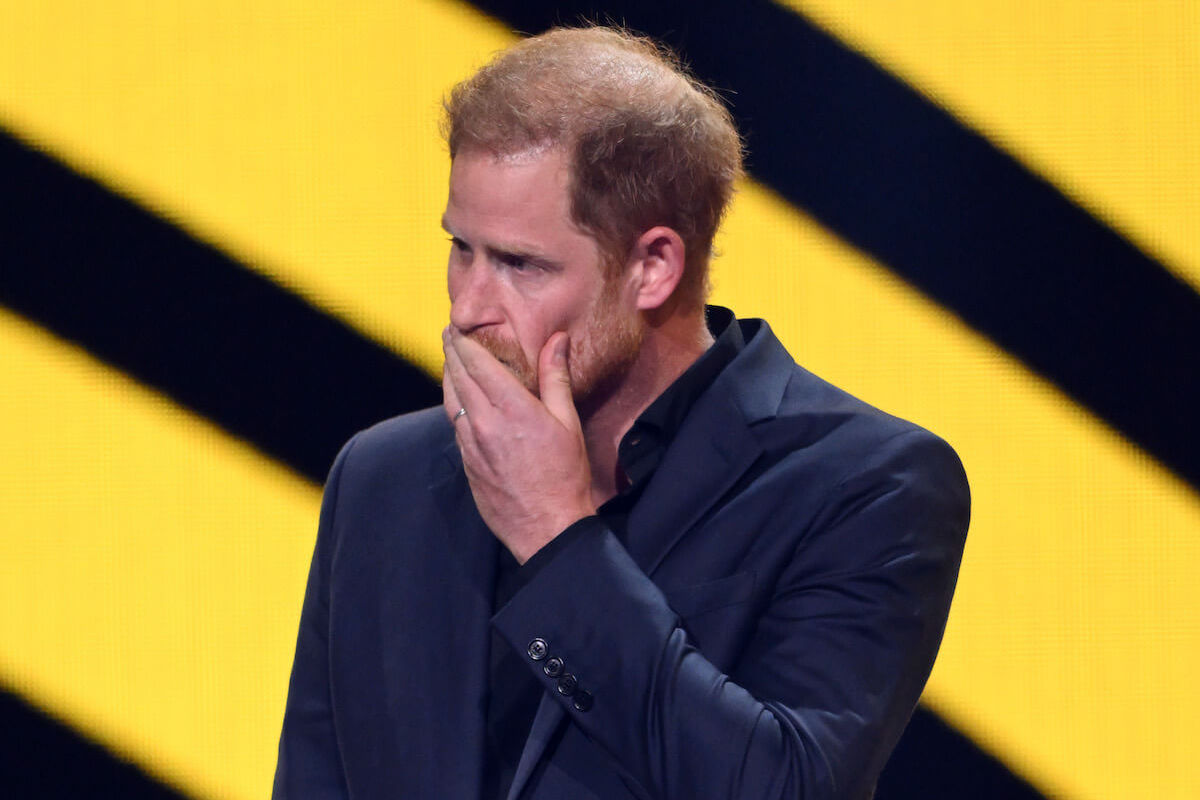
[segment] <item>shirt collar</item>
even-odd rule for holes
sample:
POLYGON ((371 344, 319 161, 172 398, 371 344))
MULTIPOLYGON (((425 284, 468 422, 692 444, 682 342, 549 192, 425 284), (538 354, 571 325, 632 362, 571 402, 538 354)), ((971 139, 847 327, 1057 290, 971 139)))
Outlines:
POLYGON ((723 307, 707 306, 706 323, 714 339, 713 344, 646 408, 622 439, 618 448, 618 463, 633 487, 638 485, 654 471, 667 447, 677 434, 694 403, 712 384, 720 373, 744 347, 742 332, 732 312, 723 307))

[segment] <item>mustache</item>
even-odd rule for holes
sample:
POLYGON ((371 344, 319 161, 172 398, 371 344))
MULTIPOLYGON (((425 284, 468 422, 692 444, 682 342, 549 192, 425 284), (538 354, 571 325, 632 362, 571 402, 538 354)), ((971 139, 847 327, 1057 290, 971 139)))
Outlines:
POLYGON ((536 371, 517 341, 497 335, 491 331, 473 331, 467 336, 480 344, 494 357, 503 364, 520 380, 529 388, 536 387, 536 371))
POLYGON ((522 364, 529 363, 524 352, 516 341, 502 337, 490 331, 477 331, 468 334, 468 337, 480 344, 499 360, 505 363, 515 362, 522 364))

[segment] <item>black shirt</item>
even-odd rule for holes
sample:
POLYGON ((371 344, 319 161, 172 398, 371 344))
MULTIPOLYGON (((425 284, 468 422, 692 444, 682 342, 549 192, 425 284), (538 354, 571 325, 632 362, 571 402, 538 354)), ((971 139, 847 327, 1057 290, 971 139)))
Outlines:
MULTIPOLYGON (((504 548, 500 548, 493 604, 494 613, 503 607, 554 555, 573 540, 607 526, 624 543, 628 517, 694 403, 744 347, 741 331, 731 311, 718 307, 708 307, 706 321, 715 342, 643 412, 618 443, 618 464, 625 483, 619 493, 601 506, 596 515, 579 520, 534 554, 523 566, 504 548)), ((488 756, 485 764, 483 797, 503 799, 507 794, 542 694, 541 685, 529 671, 529 665, 496 632, 492 634, 490 665, 490 687, 487 711, 488 756)))

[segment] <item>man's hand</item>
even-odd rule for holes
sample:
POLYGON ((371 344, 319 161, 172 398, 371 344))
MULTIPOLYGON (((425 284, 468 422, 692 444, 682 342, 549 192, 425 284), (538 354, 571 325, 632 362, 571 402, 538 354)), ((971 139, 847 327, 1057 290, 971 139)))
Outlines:
POLYGON ((575 521, 596 512, 591 500, 591 476, 584 438, 572 395, 568 365, 568 335, 560 331, 550 336, 538 355, 539 399, 526 389, 511 372, 480 344, 449 327, 443 333, 445 360, 443 383, 445 412, 453 425, 473 497, 484 522, 521 564, 575 521))

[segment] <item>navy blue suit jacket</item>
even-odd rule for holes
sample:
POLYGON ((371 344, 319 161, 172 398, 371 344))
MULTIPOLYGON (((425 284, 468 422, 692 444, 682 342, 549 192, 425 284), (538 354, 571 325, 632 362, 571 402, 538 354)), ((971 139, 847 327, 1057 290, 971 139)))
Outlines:
POLYGON ((798 367, 762 321, 741 321, 746 347, 697 401, 629 518, 626 547, 607 531, 573 540, 493 616, 491 605, 498 545, 473 505, 451 428, 440 408, 394 418, 356 435, 338 456, 327 483, 317 543, 305 597, 275 780, 275 798, 477 798, 484 760, 490 631, 494 625, 546 687, 509 798, 869 798, 877 776, 909 718, 934 660, 947 617, 967 528, 969 497, 962 465, 942 439, 868 406, 798 367), (528 652, 534 639, 542 639, 594 701, 582 712, 528 652))

